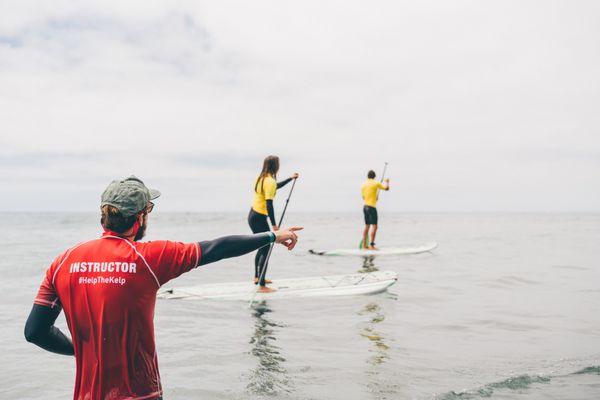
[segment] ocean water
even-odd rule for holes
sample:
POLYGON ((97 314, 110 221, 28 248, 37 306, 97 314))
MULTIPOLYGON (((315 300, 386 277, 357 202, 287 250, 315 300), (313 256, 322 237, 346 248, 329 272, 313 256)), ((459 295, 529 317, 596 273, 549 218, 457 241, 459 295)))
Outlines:
MULTIPOLYGON (((379 256, 369 268, 397 271, 400 280, 386 293, 370 296, 271 300, 249 308, 247 302, 158 300, 155 319, 158 353, 165 399, 484 399, 600 399, 600 214, 390 214, 382 211, 378 243, 382 247, 436 241, 440 246, 432 253, 404 256, 379 256)), ((74 243, 100 235, 99 216, 92 214, 0 213, 0 263, 2 300, 0 307, 0 399, 63 399, 71 397, 74 380, 74 359, 45 352, 23 340, 23 326, 46 267, 57 254, 74 243)), ((287 223, 306 227, 294 252, 277 247, 270 264, 269 277, 280 278, 351 273, 364 270, 363 259, 350 257, 321 257, 308 254, 310 248, 355 247, 360 239, 361 214, 303 214, 288 210, 287 223)), ((198 241, 227 234, 248 232, 244 213, 220 214, 168 214, 157 209, 151 216, 147 239, 198 241)), ((169 283, 173 286, 252 279, 253 265, 252 254, 199 268, 169 283)), ((62 315, 57 325, 67 329, 62 315)))

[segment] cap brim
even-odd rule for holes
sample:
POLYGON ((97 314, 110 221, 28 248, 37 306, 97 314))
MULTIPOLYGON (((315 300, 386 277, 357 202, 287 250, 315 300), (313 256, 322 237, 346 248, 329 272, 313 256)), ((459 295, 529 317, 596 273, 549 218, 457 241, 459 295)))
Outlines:
POLYGON ((150 196, 150 200, 153 200, 159 197, 162 194, 157 190, 153 189, 149 189, 150 196))

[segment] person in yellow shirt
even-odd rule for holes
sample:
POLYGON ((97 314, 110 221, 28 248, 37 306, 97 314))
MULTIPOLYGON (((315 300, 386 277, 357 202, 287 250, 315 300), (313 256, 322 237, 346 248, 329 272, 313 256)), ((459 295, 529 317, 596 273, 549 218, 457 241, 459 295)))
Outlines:
MULTIPOLYGON (((276 195, 276 191, 287 184, 294 179, 298 178, 299 174, 295 173, 290 177, 280 182, 276 182, 276 176, 279 169, 279 158, 276 156, 269 156, 264 159, 262 170, 260 174, 254 182, 254 200, 248 216, 248 223, 253 233, 267 232, 271 230, 276 231, 279 229, 276 222, 273 201, 276 195), (272 223, 270 229, 267 219, 272 223)), ((259 292, 270 292, 276 290, 266 287, 266 284, 272 282, 266 278, 266 271, 262 272, 266 267, 266 258, 270 248, 266 246, 258 250, 255 257, 255 268, 254 283, 260 285, 259 292)))
POLYGON ((363 211, 365 222, 365 226, 361 243, 361 248, 372 250, 378 250, 375 246, 375 241, 378 225, 378 216, 376 206, 379 190, 389 190, 389 179, 385 179, 385 184, 375 180, 376 175, 374 171, 370 170, 367 175, 367 179, 363 184, 361 188, 362 196, 364 203, 363 211), (368 242, 369 231, 371 228, 370 242, 368 242))

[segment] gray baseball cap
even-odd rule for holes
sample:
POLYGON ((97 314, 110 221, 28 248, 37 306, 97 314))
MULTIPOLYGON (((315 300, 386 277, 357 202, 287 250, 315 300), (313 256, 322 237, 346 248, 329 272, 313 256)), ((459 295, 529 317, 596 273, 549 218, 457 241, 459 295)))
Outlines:
POLYGON ((150 201, 159 197, 160 193, 158 190, 150 189, 145 186, 142 180, 132 175, 122 180, 115 180, 110 183, 101 196, 101 206, 108 205, 116 207, 124 217, 132 216, 145 209, 150 201))

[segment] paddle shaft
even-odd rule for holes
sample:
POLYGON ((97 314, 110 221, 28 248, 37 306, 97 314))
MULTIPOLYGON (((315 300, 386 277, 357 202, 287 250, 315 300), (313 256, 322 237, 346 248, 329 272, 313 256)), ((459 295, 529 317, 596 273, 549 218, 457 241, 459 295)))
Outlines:
POLYGON ((282 214, 279 221, 278 227, 281 227, 282 222, 286 212, 290 198, 294 189, 297 178, 294 178, 293 183, 287 198, 286 201, 282 214))
POLYGON ((384 165, 384 167, 381 178, 381 182, 385 181, 384 180, 385 175, 387 168, 388 162, 385 162, 384 165))
MULTIPOLYGON (((384 168, 381 177, 381 183, 383 183, 385 175, 387 168, 388 162, 385 162, 384 164, 384 168)), ((378 201, 379 193, 379 189, 377 192, 377 199, 378 201)))

